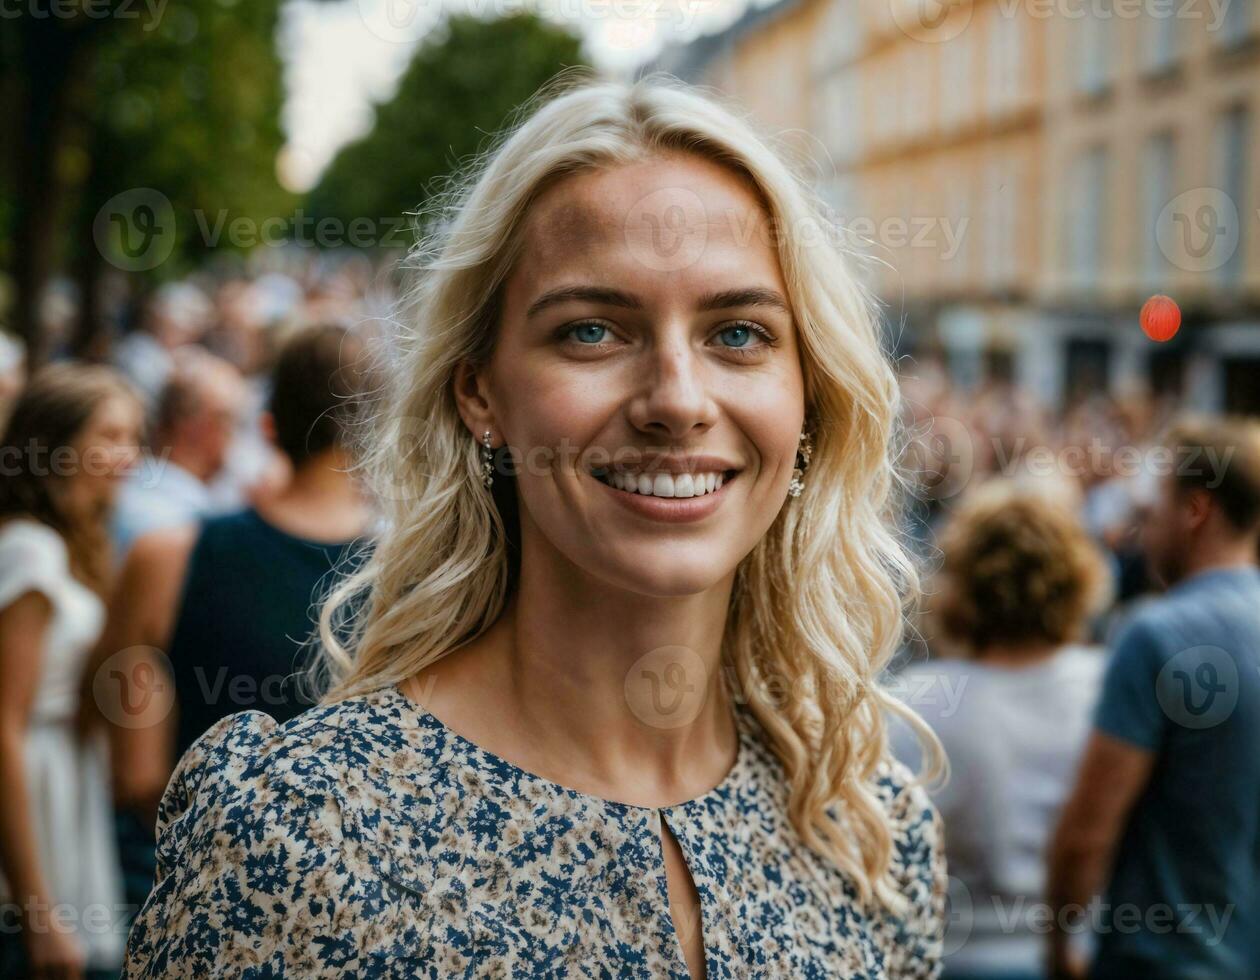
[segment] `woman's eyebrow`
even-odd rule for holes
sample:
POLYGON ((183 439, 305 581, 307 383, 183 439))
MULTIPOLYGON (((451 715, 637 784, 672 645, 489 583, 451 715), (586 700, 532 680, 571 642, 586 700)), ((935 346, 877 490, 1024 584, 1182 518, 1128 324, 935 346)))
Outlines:
MULTIPOLYGON (((637 310, 644 306, 635 295, 610 287, 573 285, 554 288, 544 293, 530 304, 526 312, 526 318, 530 318, 555 305, 574 300, 579 300, 637 310)), ((736 307, 763 306, 773 308, 790 315, 791 310, 786 300, 777 290, 763 287, 746 287, 710 292, 701 296, 696 305, 699 311, 708 311, 736 307)))

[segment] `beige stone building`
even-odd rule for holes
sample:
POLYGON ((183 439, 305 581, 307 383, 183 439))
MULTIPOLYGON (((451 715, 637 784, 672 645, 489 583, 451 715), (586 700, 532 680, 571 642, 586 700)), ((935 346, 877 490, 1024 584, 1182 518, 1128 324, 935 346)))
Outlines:
POLYGON ((992 372, 1010 373, 1054 405, 1078 391, 1139 386, 1182 393, 1197 408, 1260 411, 1260 0, 783 0, 749 10, 726 30, 664 53, 646 69, 663 69, 734 95, 764 124, 813 159, 819 188, 873 261, 863 264, 912 348, 941 350, 957 380, 967 385, 992 372), (1184 309, 1183 329, 1172 342, 1157 345, 1140 331, 1138 313, 1146 297, 1163 292, 1184 309))

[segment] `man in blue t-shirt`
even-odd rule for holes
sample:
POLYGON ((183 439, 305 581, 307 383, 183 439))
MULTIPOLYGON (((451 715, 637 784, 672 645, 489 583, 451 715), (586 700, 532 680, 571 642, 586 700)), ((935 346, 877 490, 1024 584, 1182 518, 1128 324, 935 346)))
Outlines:
POLYGON ((1143 528, 1143 546, 1153 573, 1169 590, 1143 606, 1118 634, 1095 715, 1093 734, 1051 847, 1048 890, 1053 904, 1051 962, 1055 977, 1251 979, 1260 975, 1260 572, 1256 565, 1260 525, 1260 425, 1251 420, 1229 419, 1216 422, 1186 422, 1173 428, 1149 462, 1166 461, 1158 497, 1143 528), (1068 935, 1087 926, 1097 933, 1097 953, 1088 970, 1072 960, 1068 935))

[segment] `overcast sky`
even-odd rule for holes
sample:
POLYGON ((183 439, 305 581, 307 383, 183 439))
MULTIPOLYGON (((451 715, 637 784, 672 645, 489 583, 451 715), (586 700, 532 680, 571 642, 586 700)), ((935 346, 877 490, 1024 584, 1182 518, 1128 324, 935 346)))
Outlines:
POLYGON ((289 0, 284 9, 279 44, 286 61, 287 102, 283 121, 289 139, 278 165, 281 180, 294 191, 309 188, 341 145, 369 130, 372 121, 371 104, 389 98, 414 49, 444 11, 459 10, 487 15, 540 8, 549 19, 574 25, 585 39, 588 58, 610 72, 624 72, 656 53, 664 43, 720 29, 736 17, 749 0, 527 0, 419 0, 289 0))

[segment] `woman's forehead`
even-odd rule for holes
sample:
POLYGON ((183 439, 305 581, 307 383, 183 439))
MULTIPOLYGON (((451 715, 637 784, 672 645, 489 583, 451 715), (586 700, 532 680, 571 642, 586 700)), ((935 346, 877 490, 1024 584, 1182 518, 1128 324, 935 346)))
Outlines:
POLYGON ((525 226, 526 241, 532 246, 553 245, 570 249, 600 245, 626 245, 626 237, 697 234, 716 239, 748 239, 759 235, 769 220, 758 199, 735 173, 701 158, 680 157, 651 160, 575 175, 551 187, 532 204, 525 226))
POLYGON ((749 276, 765 280, 766 287, 781 283, 777 254, 766 217, 755 198, 738 185, 699 181, 680 182, 663 175, 659 181, 629 180, 619 186, 605 180, 572 187, 572 192, 538 200, 526 228, 517 282, 524 278, 530 289, 542 290, 577 272, 585 277, 648 280, 664 277, 679 286, 683 278, 733 277, 747 286, 749 276))

